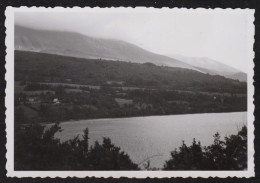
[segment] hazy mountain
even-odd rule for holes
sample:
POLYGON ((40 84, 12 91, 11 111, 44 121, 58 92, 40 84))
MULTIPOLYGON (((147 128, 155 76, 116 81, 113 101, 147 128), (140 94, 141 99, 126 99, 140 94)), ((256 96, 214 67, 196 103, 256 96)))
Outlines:
POLYGON ((132 44, 123 41, 108 39, 95 38, 83 35, 78 33, 57 31, 42 30, 38 30, 15 25, 15 49, 18 50, 40 52, 60 55, 76 57, 84 58, 99 59, 114 60, 127 61, 139 63, 144 63, 148 62, 153 63, 157 65, 163 65, 173 67, 177 67, 198 70, 198 69, 188 64, 166 56, 160 55, 150 52, 132 44))
POLYGON ((226 75, 226 77, 233 79, 238 79, 240 81, 247 81, 247 74, 243 73, 244 72, 241 72, 233 74, 229 75, 226 75))
POLYGON ((241 81, 246 81, 247 79, 247 75, 241 71, 225 64, 219 62, 212 59, 207 58, 195 57, 186 57, 179 55, 168 55, 171 57, 175 59, 177 59, 183 62, 193 66, 206 73, 208 73, 212 75, 220 75, 233 79, 237 79, 241 81))
POLYGON ((103 86, 108 81, 119 81, 123 82, 125 87, 129 86, 143 88, 155 88, 181 90, 212 92, 218 92, 223 93, 227 92, 240 93, 246 93, 246 83, 243 83, 236 81, 217 75, 207 75, 203 73, 188 69, 173 67, 163 67, 148 63, 134 63, 117 61, 77 58, 52 54, 24 51, 15 51, 15 80, 18 81, 53 82, 60 83, 67 82, 66 79, 70 79, 72 83, 103 86))

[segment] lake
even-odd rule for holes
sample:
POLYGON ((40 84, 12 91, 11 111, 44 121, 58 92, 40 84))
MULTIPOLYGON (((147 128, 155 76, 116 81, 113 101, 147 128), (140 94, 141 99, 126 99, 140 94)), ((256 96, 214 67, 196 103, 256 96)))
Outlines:
POLYGON ((170 159, 170 152, 181 146, 183 139, 187 145, 191 144, 194 138, 200 141, 203 146, 213 144, 213 135, 218 131, 223 139, 226 135, 236 134, 243 125, 246 125, 247 121, 247 112, 236 112, 234 113, 218 113, 196 114, 177 115, 138 117, 109 119, 102 119, 84 120, 64 122, 60 124, 63 130, 64 131, 56 133, 56 137, 61 139, 62 141, 70 139, 78 135, 82 135, 85 128, 89 129, 90 144, 93 144, 97 139, 100 143, 103 137, 107 137, 111 138, 112 143, 119 147, 123 150, 128 153, 131 159, 138 164, 147 159, 150 159, 150 163, 151 167, 163 168, 164 161, 170 159))

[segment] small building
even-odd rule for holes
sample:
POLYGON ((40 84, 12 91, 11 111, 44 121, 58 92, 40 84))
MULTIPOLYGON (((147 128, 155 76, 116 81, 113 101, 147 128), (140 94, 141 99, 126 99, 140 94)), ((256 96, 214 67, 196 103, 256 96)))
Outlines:
POLYGON ((38 97, 28 97, 27 100, 28 103, 35 103, 39 102, 38 97))
POLYGON ((54 98, 53 101, 54 104, 60 104, 60 102, 58 98, 54 98))

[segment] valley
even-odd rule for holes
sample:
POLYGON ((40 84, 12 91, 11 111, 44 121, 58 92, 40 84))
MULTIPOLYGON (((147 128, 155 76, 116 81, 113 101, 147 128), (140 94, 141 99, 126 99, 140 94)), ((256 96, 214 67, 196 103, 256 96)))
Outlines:
POLYGON ((44 123, 60 121, 83 119, 106 118, 115 118, 141 116, 181 114, 203 113, 232 112, 246 111, 247 107, 247 102, 246 83, 230 79, 220 76, 213 76, 192 70, 174 67, 158 66, 151 63, 137 63, 117 61, 111 61, 99 59, 87 59, 24 51, 15 51, 15 119, 16 123, 26 123, 31 122, 44 123))

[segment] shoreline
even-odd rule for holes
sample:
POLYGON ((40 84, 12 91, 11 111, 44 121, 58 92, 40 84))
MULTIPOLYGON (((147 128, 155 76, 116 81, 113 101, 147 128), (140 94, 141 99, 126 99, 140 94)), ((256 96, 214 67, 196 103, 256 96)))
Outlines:
MULTIPOLYGON (((65 121, 61 121, 57 123, 67 123, 83 121, 98 120, 103 120, 101 121, 110 120, 117 119, 115 120, 122 119, 137 118, 154 117, 167 117, 172 116, 189 115, 194 115, 211 114, 217 114, 234 113, 249 112, 247 111, 237 111, 235 112, 220 112, 204 113, 194 113, 182 114, 178 114, 162 115, 157 115, 141 116, 124 117, 112 118, 100 118, 84 119, 71 120, 65 121)), ((39 123, 39 124, 43 125, 47 125, 56 124, 53 122, 47 122, 45 123, 39 123)))

